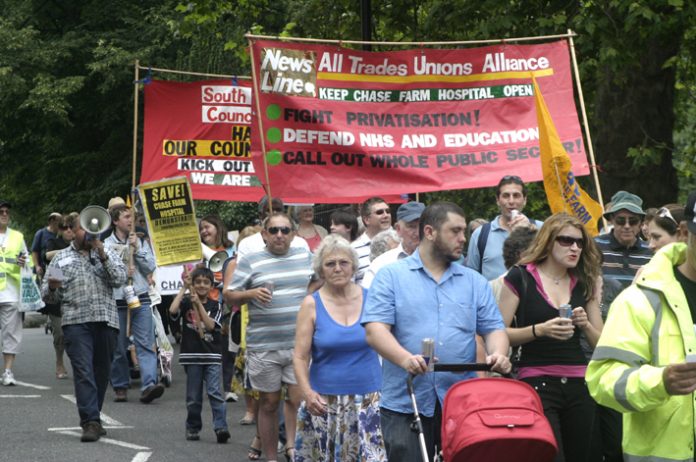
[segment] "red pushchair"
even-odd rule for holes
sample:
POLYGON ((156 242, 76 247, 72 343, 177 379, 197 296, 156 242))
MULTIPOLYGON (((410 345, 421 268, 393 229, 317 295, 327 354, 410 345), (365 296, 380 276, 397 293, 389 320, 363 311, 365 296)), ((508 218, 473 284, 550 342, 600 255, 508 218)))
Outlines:
MULTIPOLYGON (((544 414, 541 402, 533 388, 524 382, 503 378, 467 379, 452 386, 446 395, 443 408, 441 433, 442 447, 442 457, 445 462, 483 461, 488 462, 503 462, 513 459, 519 462, 529 461, 540 462, 552 461, 557 452, 557 445, 550 425, 544 414)), ((422 426, 418 412, 411 375, 408 379, 408 388, 414 410, 414 429, 418 432, 423 462, 429 462, 422 426)), ((490 370, 490 366, 483 364, 462 364, 456 365, 434 364, 435 371, 458 372, 477 370, 490 370)))

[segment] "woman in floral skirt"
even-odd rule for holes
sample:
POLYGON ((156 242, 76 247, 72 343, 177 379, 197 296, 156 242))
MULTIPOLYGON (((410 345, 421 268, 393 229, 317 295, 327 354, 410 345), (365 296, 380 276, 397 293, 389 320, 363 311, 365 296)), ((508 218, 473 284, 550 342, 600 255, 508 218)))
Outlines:
POLYGON ((299 462, 319 461, 330 462, 386 462, 387 458, 380 426, 379 393, 381 386, 381 368, 377 354, 366 342, 364 329, 359 322, 367 293, 351 280, 359 264, 357 255, 346 239, 332 234, 325 238, 314 257, 314 271, 326 281, 321 289, 305 298, 298 313, 294 359, 295 376, 305 398, 298 412, 294 461, 299 462))

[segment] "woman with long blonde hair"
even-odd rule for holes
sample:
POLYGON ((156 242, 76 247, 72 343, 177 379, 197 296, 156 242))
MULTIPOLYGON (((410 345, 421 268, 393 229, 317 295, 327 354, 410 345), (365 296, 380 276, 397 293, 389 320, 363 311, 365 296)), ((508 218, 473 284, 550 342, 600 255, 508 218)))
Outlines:
POLYGON ((581 333, 594 349, 603 327, 599 306, 601 287, 601 255, 594 242, 578 219, 565 213, 558 213, 546 220, 529 249, 521 256, 520 263, 508 272, 501 294, 500 306, 512 347, 522 345, 517 377, 533 386, 539 395, 558 442, 559 452, 555 461, 584 462, 589 461, 595 406, 584 380, 587 360, 580 343, 581 333))

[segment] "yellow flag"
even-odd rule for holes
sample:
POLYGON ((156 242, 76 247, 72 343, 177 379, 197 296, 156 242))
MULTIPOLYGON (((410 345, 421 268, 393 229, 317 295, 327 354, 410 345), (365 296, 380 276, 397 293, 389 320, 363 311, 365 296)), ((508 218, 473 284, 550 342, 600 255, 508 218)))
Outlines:
POLYGON ((565 212, 576 217, 584 224, 586 229, 591 236, 596 236, 598 232, 597 225, 603 211, 602 207, 581 188, 571 170, 571 161, 561 142, 554 124, 542 95, 537 84, 536 79, 532 76, 539 130, 540 158, 542 166, 544 187, 552 213, 565 212))

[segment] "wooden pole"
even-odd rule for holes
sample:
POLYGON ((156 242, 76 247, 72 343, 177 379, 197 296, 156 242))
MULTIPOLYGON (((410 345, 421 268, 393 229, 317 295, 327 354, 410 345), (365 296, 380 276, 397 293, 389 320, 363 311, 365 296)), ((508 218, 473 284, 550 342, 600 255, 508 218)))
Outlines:
POLYGON ((327 43, 340 45, 345 44, 367 45, 411 46, 470 45, 504 43, 530 41, 538 41, 558 39, 567 39, 577 34, 569 30, 568 34, 564 34, 529 37, 523 37, 504 39, 473 40, 469 41, 449 41, 427 42, 397 42, 375 41, 337 40, 293 37, 270 36, 249 34, 244 35, 250 42, 252 39, 300 42, 327 43))
POLYGON ((262 119, 259 94, 258 90, 259 86, 258 77, 256 71, 254 52, 252 46, 253 42, 252 39, 248 39, 251 62, 253 88, 259 128, 258 136, 261 142, 262 155, 266 185, 267 198, 268 200, 269 216, 271 216, 273 212, 272 207, 272 196, 266 152, 265 138, 262 119))
POLYGON ((134 106, 133 113, 134 115, 133 132, 132 166, 132 188, 133 190, 136 186, 137 151, 138 119, 139 91, 139 60, 135 59, 134 84, 134 106))
POLYGON ((236 78, 240 80, 251 80, 251 76, 241 76, 222 74, 200 73, 201 72, 184 71, 171 69, 150 67, 144 66, 138 66, 139 68, 144 70, 161 72, 177 74, 208 77, 227 78, 236 78))
MULTIPOLYGON (((134 117, 133 128, 132 172, 132 182, 129 194, 131 201, 131 214, 133 214, 134 208, 134 198, 132 193, 136 186, 137 156, 138 127, 139 121, 138 115, 139 97, 139 60, 135 59, 134 82, 134 108, 133 113, 134 117)), ((130 273, 134 265, 134 250, 130 243, 130 234, 127 239, 128 264, 129 272, 127 285, 132 285, 133 279, 130 273)), ((131 317, 130 308, 127 306, 127 320, 126 333, 128 339, 131 335, 131 317)), ((131 226, 131 234, 134 230, 135 222, 135 218, 133 215, 131 226)))
MULTIPOLYGON (((596 162, 589 127, 585 106, 581 82, 579 77, 579 73, 573 39, 574 34, 571 29, 568 29, 568 38, 572 61, 574 74, 577 88, 586 139, 587 141, 587 147, 591 162, 590 166, 592 171, 598 196, 598 200, 604 214, 604 202, 599 181, 596 162)), ((604 229, 607 229, 608 225, 606 218, 602 215, 602 220, 604 229)))

